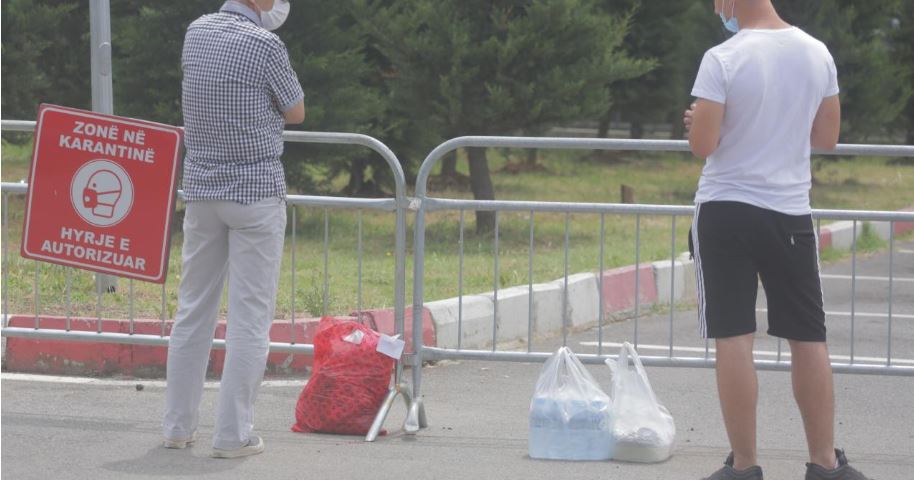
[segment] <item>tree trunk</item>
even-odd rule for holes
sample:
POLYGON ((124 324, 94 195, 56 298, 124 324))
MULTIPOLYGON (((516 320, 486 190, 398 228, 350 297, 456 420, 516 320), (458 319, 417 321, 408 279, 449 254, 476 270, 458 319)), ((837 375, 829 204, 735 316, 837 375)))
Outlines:
POLYGON ((609 132, 610 122, 611 121, 609 112, 608 112, 599 119, 598 129, 596 137, 599 138, 607 138, 609 132))
POLYGON ((445 155, 442 161, 442 165, 440 175, 442 177, 452 177, 456 176, 456 167, 457 155, 456 151, 451 151, 445 155))
POLYGON ((527 149, 526 164, 529 167, 536 167, 538 160, 538 149, 527 149))
POLYGON ((632 121, 630 124, 630 139, 639 139, 643 138, 643 132, 644 134, 643 125, 640 121, 632 121))
POLYGON ((349 195, 358 195, 364 185, 366 162, 365 158, 355 158, 350 166, 350 175, 349 182, 345 190, 347 191, 349 195))
POLYGON ((622 184, 620 190, 620 194, 621 203, 626 204, 635 204, 634 195, 634 188, 627 185, 622 184))
POLYGON ((685 130, 683 122, 681 117, 678 112, 672 112, 669 117, 670 122, 671 126, 671 130, 670 139, 677 140, 685 138, 685 130))
MULTIPOLYGON (((486 148, 468 148, 467 153, 469 161, 470 179, 474 199, 479 200, 494 200, 494 190, 487 162, 486 152, 486 148)), ((495 215, 493 211, 477 211, 476 215, 477 233, 486 233, 494 230, 495 220, 495 215)))

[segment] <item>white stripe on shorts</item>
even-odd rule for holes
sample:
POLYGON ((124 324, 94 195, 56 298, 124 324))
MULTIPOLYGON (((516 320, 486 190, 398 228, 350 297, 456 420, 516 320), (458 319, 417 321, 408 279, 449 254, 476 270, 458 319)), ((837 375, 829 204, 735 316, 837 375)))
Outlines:
POLYGON ((708 328, 706 314, 706 306, 703 277, 703 272, 700 254, 698 235, 698 221, 701 204, 697 204, 693 218, 692 229, 693 257, 695 266, 696 282, 698 302, 698 309, 699 331, 701 338, 708 338, 708 328))

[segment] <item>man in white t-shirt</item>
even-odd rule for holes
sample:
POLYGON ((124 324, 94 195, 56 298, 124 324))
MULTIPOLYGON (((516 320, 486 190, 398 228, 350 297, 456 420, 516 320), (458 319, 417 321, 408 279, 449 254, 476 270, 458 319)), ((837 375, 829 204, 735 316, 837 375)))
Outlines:
POLYGON ((825 44, 780 19, 770 0, 715 0, 714 5, 726 28, 736 35, 705 53, 691 94, 698 99, 684 114, 691 150, 698 157, 707 159, 698 187, 690 244, 696 264, 701 336, 716 339, 716 366, 721 408, 732 451, 723 467, 706 480, 762 480, 762 471, 757 462, 756 433, 757 379, 752 356, 758 279, 762 282, 767 298, 769 335, 787 339, 791 348, 794 395, 802 415, 810 457, 806 473, 806 480, 867 479, 848 464, 843 451, 834 449, 834 400, 832 374, 826 342, 823 302, 819 273, 817 239, 813 228, 809 198, 811 148, 834 149, 840 129, 839 90, 834 62, 825 44))

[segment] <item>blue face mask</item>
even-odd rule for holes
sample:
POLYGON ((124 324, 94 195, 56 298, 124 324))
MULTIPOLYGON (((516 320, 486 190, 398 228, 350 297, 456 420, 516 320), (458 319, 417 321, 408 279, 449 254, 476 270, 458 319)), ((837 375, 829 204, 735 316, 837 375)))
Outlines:
POLYGON ((733 14, 735 11, 735 0, 734 1, 733 8, 731 12, 732 15, 728 20, 725 16, 723 12, 723 4, 721 7, 721 11, 719 14, 722 22, 725 28, 729 31, 733 33, 738 33, 739 29, 738 19, 733 14))

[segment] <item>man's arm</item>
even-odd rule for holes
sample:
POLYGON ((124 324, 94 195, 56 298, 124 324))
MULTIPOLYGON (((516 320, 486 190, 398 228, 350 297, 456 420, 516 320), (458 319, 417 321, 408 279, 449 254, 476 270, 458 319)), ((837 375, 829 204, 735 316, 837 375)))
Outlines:
POLYGON ((277 38, 270 59, 266 64, 265 78, 268 90, 282 114, 285 124, 301 124, 305 118, 304 95, 302 88, 296 74, 291 65, 285 45, 277 38))
POLYGON ((305 116, 305 109, 304 104, 303 99, 282 113, 286 124, 300 124, 304 122, 305 116))
POLYGON ((720 132, 724 114, 724 105, 713 101, 698 98, 684 114, 684 123, 688 133, 688 138, 691 151, 697 158, 707 158, 717 149, 720 139, 720 132))
POLYGON ((833 150, 837 144, 840 132, 841 114, 840 100, 838 95, 834 95, 823 99, 819 107, 813 122, 810 137, 811 148, 823 150, 833 150))

